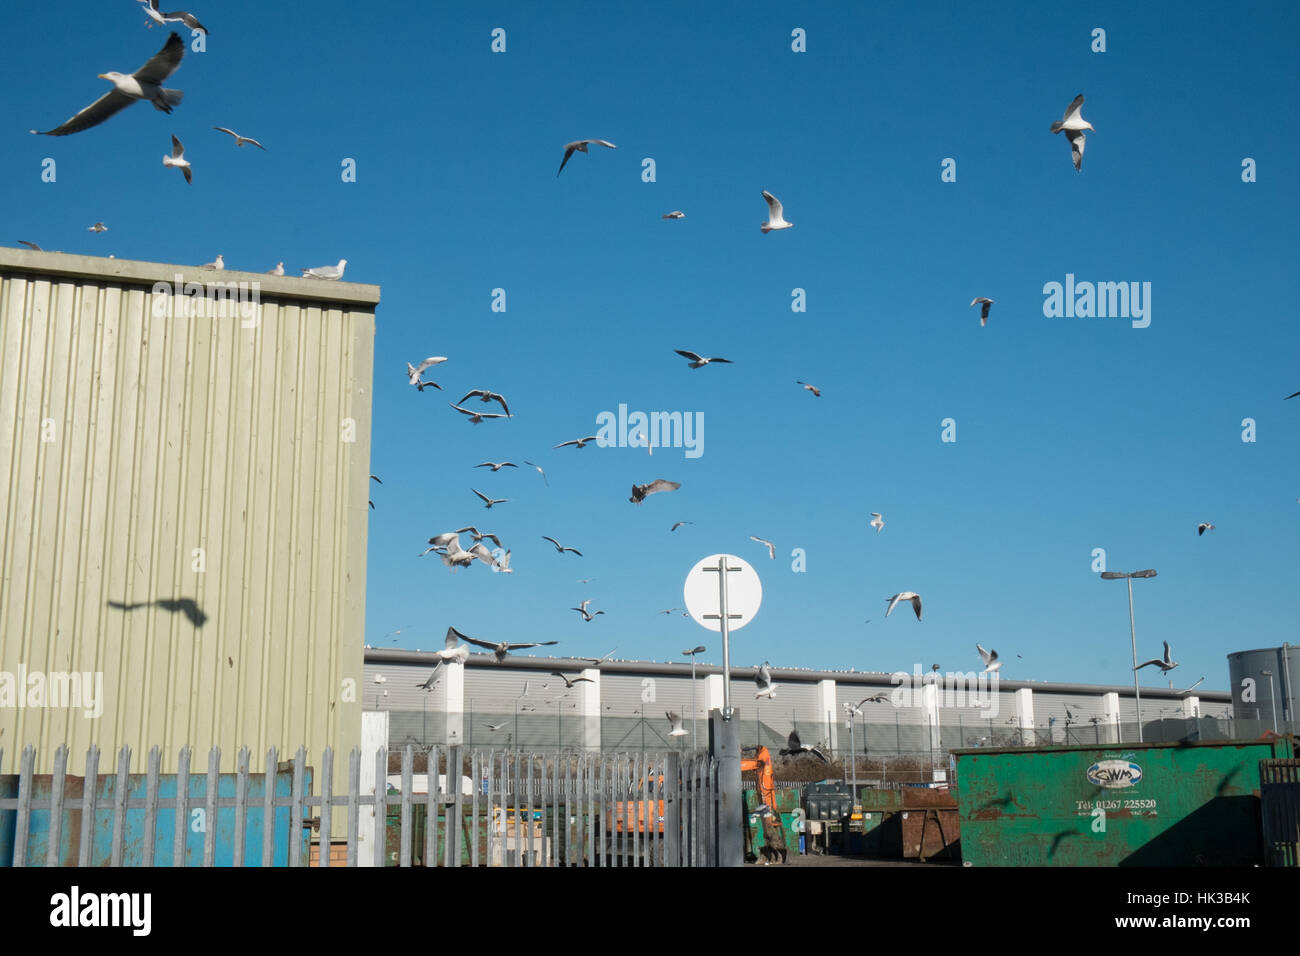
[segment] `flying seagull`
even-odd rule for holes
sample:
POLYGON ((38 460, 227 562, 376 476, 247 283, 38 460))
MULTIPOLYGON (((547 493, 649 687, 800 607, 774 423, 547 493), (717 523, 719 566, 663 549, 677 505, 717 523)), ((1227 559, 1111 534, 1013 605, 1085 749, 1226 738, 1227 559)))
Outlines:
POLYGON ((1300 396, 1300 391, 1298 391, 1288 396, 1283 400, 1288 400, 1295 397, 1300 396))
POLYGON ((303 277, 317 279, 340 280, 343 276, 347 263, 347 259, 341 259, 337 266, 325 266, 301 270, 303 277))
MULTIPOLYGON (((439 664, 457 662, 463 664, 469 655, 469 648, 459 643, 463 636, 453 627, 449 627, 445 638, 444 649, 433 653, 439 660, 439 664)), ((424 683, 416 686, 425 689, 431 689, 437 672, 437 664, 434 671, 424 683)))
POLYGON ((579 612, 582 616, 585 622, 591 622, 595 616, 606 613, 603 611, 598 611, 592 612, 587 610, 587 606, 592 602, 588 599, 580 602, 580 606, 571 609, 579 612))
POLYGON ((90 227, 88 227, 88 231, 99 233, 101 233, 109 230, 102 222, 97 222, 90 227))
POLYGON ((694 524, 690 521, 679 521, 674 523, 672 527, 670 528, 670 532, 674 532, 678 527, 689 524, 694 524))
POLYGON ((657 613, 668 614, 678 611, 682 611, 685 609, 673 607, 675 608, 666 609, 658 611, 657 613))
POLYGON ((868 525, 875 528, 877 533, 878 533, 883 529, 884 523, 881 513, 876 513, 871 513, 873 519, 868 525))
MULTIPOLYGON (((383 483, 381 479, 374 475, 370 475, 369 478, 374 481, 382 485, 383 483)), ((369 500, 369 505, 371 509, 375 508, 373 500, 369 500)))
POLYGON ((44 251, 39 245, 33 242, 24 240, 16 240, 20 244, 26 246, 35 251, 44 251))
POLYGON ((787 746, 779 751, 780 755, 796 756, 807 753, 817 756, 824 762, 829 763, 823 752, 815 747, 802 745, 796 730, 791 730, 787 740, 787 746))
POLYGON ((669 734, 670 737, 675 737, 687 735, 688 731, 684 729, 682 716, 674 712, 668 711, 665 715, 670 722, 671 728, 669 734))
POLYGON ((507 550, 504 556, 493 566, 493 570, 500 573, 513 573, 513 569, 510 567, 511 551, 507 550))
POLYGON ((498 463, 487 461, 474 466, 477 467, 490 467, 494 473, 499 471, 502 467, 516 467, 518 466, 511 462, 504 462, 498 463))
POLYGON ((505 503, 509 501, 509 499, 493 499, 474 489, 471 489, 475 495, 479 497, 485 503, 485 507, 489 509, 495 504, 500 503, 505 503))
POLYGON ((213 129, 227 134, 231 136, 235 139, 237 147, 241 147, 246 143, 252 144, 265 151, 265 147, 258 141, 252 138, 242 136, 227 128, 217 127, 213 127, 213 129))
POLYGON ((594 666, 599 664, 611 658, 612 654, 617 650, 617 646, 614 648, 600 659, 579 658, 584 661, 585 661, 594 666))
POLYGON ((685 218, 685 213, 679 210, 675 210, 660 217, 665 220, 669 220, 685 218))
POLYGON ((920 595, 916 593, 908 591, 904 591, 896 594, 887 599, 889 606, 886 613, 886 618, 890 615, 897 604, 901 601, 911 601, 914 610, 918 621, 922 619, 922 603, 920 595))
POLYGON ((989 651, 984 649, 981 645, 977 643, 977 650, 985 666, 983 673, 993 672, 999 670, 1001 666, 1001 662, 998 658, 996 650, 989 651))
POLYGON ((850 702, 846 702, 842 705, 848 713, 858 716, 862 715, 862 706, 867 703, 881 703, 888 699, 887 693, 879 693, 863 699, 856 704, 850 702))
POLYGON ((566 144, 564 157, 557 173, 557 177, 560 174, 574 152, 579 151, 584 153, 588 153, 588 146, 592 144, 599 145, 613 149, 618 147, 607 141, 595 139, 577 141, 566 144))
POLYGON ((576 549, 571 547, 563 546, 555 539, 548 536, 542 536, 543 540, 547 540, 553 544, 558 552, 562 554, 566 551, 569 551, 581 557, 582 553, 576 549))
POLYGON ((971 308, 977 304, 981 304, 981 311, 980 315, 981 327, 986 325, 991 305, 994 304, 994 300, 984 297, 975 297, 970 304, 971 308))
POLYGON ((681 483, 660 479, 644 485, 633 485, 632 496, 628 500, 633 503, 640 503, 649 495, 660 492, 676 490, 681 487, 681 483))
POLYGON ((186 47, 178 34, 173 31, 161 50, 133 74, 113 72, 99 74, 99 78, 108 80, 114 84, 114 89, 55 128, 49 131, 29 131, 34 134, 56 136, 68 135, 99 125, 137 100, 148 100, 159 110, 168 113, 183 99, 183 91, 166 89, 160 86, 179 66, 186 47))
POLYGON ((417 366, 407 363, 407 369, 408 383, 423 391, 424 387, 431 386, 440 389, 442 388, 434 382, 422 382, 421 377, 424 370, 434 365, 447 361, 447 357, 431 356, 424 360, 417 366))
POLYGON ((1178 666, 1176 662, 1172 660, 1171 656, 1169 642, 1163 642, 1164 652, 1163 658, 1149 660, 1138 665, 1134 669, 1135 671, 1150 665, 1155 665, 1163 672, 1167 672, 1178 666))
POLYGON ((201 266, 201 269, 221 271, 225 269, 223 256, 219 253, 213 262, 207 263, 201 266))
POLYGON ((775 547, 771 542, 751 535, 750 539, 767 547, 769 551, 770 559, 775 560, 775 547))
POLYGON ((1198 536, 1203 535, 1205 531, 1210 530, 1215 530, 1215 525, 1208 523, 1200 523, 1198 526, 1198 536))
POLYGON ((544 479, 545 484, 549 487, 549 481, 546 477, 544 470, 539 466, 529 461, 525 460, 525 464, 535 468, 544 479))
POLYGON ((771 672, 769 663, 765 661, 763 665, 757 670, 755 677, 755 681, 758 691, 755 695, 756 700, 765 696, 773 700, 775 696, 775 689, 780 685, 775 685, 772 681, 771 672))
POLYGON ((142 9, 151 20, 161 25, 165 25, 169 22, 183 22, 192 30, 197 30, 207 34, 209 31, 191 14, 185 11, 159 12, 159 0, 147 0, 147 4, 142 9))
POLYGON ((511 415, 510 414, 507 406, 504 397, 496 393, 486 390, 473 390, 463 397, 456 405, 460 405, 468 399, 475 396, 480 396, 483 403, 487 403, 494 400, 500 404, 507 416, 511 415))
POLYGON ((495 643, 474 639, 461 634, 462 639, 468 643, 488 649, 494 654, 498 663, 502 662, 511 651, 540 646, 548 646, 557 644, 557 641, 522 643, 501 642, 495 643))
POLYGON ((486 723, 483 724, 490 732, 497 732, 505 726, 507 722, 501 722, 496 724, 486 723))
POLYGON ((449 405, 458 411, 468 416, 471 424, 479 424, 485 419, 490 419, 505 418, 509 416, 501 413, 478 412, 463 408, 458 405, 449 402, 449 405))
POLYGON ((808 390, 816 397, 820 397, 821 391, 818 387, 802 381, 797 381, 796 384, 802 385, 804 389, 808 390))
POLYGON ((162 162, 165 167, 176 167, 181 169, 187 183, 192 183, 192 176, 191 165, 184 157, 184 149, 178 138, 174 134, 172 138, 172 151, 170 155, 164 155, 162 162))
POLYGON ((794 224, 783 220, 783 206, 777 198, 763 189, 762 194, 769 208, 769 217, 766 223, 761 224, 761 231, 766 234, 771 231, 791 228, 794 224))
POLYGON ((597 436, 589 436, 584 438, 564 442, 554 446, 556 449, 572 445, 578 448, 586 447, 584 446, 588 443, 597 440, 597 436))
POLYGON ((1062 120, 1053 122, 1050 129, 1053 134, 1065 131, 1071 145, 1074 165, 1076 169, 1081 171, 1081 166, 1086 138, 1082 130, 1091 130, 1095 131, 1093 126, 1082 118, 1081 109, 1084 99, 1083 94, 1079 94, 1072 102, 1065 112, 1062 120))
POLYGON ((675 350, 676 354, 688 359, 690 369, 696 369, 702 367, 712 362, 732 364, 731 360, 724 358, 707 358, 686 350, 675 350))
POLYGON ((585 682, 595 683, 595 681, 589 678, 581 677, 570 679, 559 671, 550 672, 552 676, 560 677, 565 683, 566 689, 571 689, 576 683, 585 682))

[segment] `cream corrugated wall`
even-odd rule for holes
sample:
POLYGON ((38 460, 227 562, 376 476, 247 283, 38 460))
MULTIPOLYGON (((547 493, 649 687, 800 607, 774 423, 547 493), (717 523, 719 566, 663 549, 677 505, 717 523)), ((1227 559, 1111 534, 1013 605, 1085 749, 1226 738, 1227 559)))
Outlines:
POLYGON ((87 746, 134 748, 132 771, 142 771, 145 751, 160 744, 164 771, 174 770, 179 747, 194 745, 196 768, 205 767, 208 746, 222 746, 222 771, 232 771, 239 746, 250 746, 254 771, 261 768, 269 745, 279 746, 284 759, 303 744, 315 766, 326 744, 344 754, 359 742, 373 347, 378 287, 6 250, 0 256, 0 734, 5 771, 16 769, 19 748, 29 743, 39 746, 38 772, 50 772, 57 744, 71 746, 71 772, 79 773, 87 746), (23 673, 102 672, 101 715, 73 706, 20 707, 5 698, 5 681, 26 702, 32 685, 13 687, 23 673), (195 282, 258 283, 259 302, 239 307, 203 299, 195 282))

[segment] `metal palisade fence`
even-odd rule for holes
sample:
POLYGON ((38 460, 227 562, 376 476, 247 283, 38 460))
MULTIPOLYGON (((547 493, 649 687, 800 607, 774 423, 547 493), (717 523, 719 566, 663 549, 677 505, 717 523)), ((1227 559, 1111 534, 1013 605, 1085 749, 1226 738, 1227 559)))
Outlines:
POLYGON ((84 777, 69 776, 67 747, 57 748, 52 775, 35 775, 36 750, 23 749, 18 774, 0 775, 0 866, 307 866, 312 859, 312 831, 319 832, 319 865, 566 866, 714 866, 717 860, 718 762, 704 753, 536 753, 435 747, 392 754, 385 748, 374 753, 373 775, 363 787, 361 750, 350 752, 346 793, 333 794, 334 754, 326 747, 317 774, 300 747, 292 761, 280 762, 275 747, 267 752, 264 773, 251 773, 248 748, 238 751, 235 773, 220 773, 220 748, 210 749, 206 772, 191 773, 191 748, 180 750, 176 773, 162 774, 160 749, 149 750, 146 773, 130 773, 130 748, 120 749, 115 773, 99 774, 99 748, 88 750, 84 777))

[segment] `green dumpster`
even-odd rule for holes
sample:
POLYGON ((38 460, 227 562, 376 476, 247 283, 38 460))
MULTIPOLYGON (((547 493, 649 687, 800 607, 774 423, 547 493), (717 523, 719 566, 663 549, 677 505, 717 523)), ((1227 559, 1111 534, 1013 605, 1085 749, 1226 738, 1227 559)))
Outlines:
POLYGON ((962 861, 967 866, 1247 866, 1262 863, 1259 768, 1260 760, 1291 757, 1294 749, 1291 739, 1074 747, 956 750, 962 861))

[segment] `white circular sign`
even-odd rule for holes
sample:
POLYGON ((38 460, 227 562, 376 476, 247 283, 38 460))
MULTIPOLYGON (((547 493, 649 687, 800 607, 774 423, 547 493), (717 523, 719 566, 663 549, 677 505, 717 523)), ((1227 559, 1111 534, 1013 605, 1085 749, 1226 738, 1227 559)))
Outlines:
POLYGON ((754 568, 746 561, 736 556, 727 554, 715 554, 703 559, 694 566, 687 576, 684 587, 684 599, 687 610, 699 625, 716 632, 721 632, 719 569, 721 559, 725 558, 728 569, 726 573, 728 592, 729 631, 735 631, 751 621, 759 609, 762 598, 761 582, 754 568))

